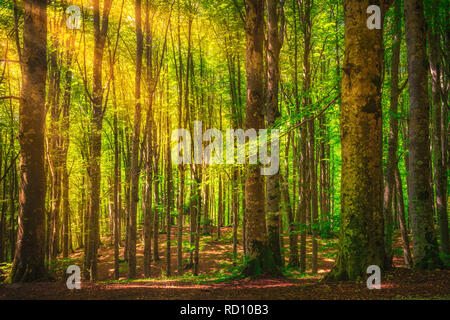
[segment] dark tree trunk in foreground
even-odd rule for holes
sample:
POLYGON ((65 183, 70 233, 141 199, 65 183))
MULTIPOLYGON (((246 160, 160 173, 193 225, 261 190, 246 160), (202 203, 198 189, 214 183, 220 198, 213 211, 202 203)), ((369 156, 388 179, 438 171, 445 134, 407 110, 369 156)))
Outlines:
POLYGON ((47 274, 44 262, 45 258, 45 224, 45 205, 46 179, 44 167, 44 137, 45 115, 45 88, 47 68, 46 54, 47 38, 47 9, 46 0, 24 0, 24 9, 23 70, 23 79, 21 91, 19 126, 19 140, 21 149, 20 160, 20 177, 21 175, 19 206, 19 222, 18 239, 10 278, 10 282, 27 282, 46 279, 47 274))
MULTIPOLYGON (((275 275, 280 274, 280 269, 276 266, 272 250, 268 244, 267 239, 264 198, 264 179, 260 172, 259 166, 248 164, 246 170, 245 190, 246 218, 247 254, 249 258, 246 262, 246 266, 244 272, 246 276, 254 277, 264 275, 275 275)), ((263 96, 264 88, 263 81, 264 77, 263 54, 263 45, 264 33, 263 29, 264 19, 264 9, 263 0, 246 0, 246 32, 247 46, 246 61, 247 83, 247 103, 245 124, 244 125, 245 129, 254 129, 256 130, 264 128, 264 119, 263 112, 264 100, 263 96)))
MULTIPOLYGON (((382 145, 382 124, 381 83, 383 60, 382 30, 368 28, 366 23, 367 17, 366 11, 371 1, 344 0, 345 35, 345 53, 343 69, 341 119, 342 168, 341 200, 342 206, 339 250, 335 266, 327 277, 337 280, 354 280, 366 275, 367 266, 376 265, 384 269, 385 261, 383 206, 382 145)), ((382 12, 388 8, 382 5, 382 12)))
POLYGON ((405 17, 406 39, 408 55, 408 67, 410 108, 408 132, 409 138, 409 183, 408 192, 409 210, 412 224, 413 238, 414 267, 421 269, 432 269, 440 266, 439 251, 434 228, 433 213, 433 194, 430 186, 431 164, 429 142, 429 113, 428 90, 427 82, 428 78, 426 46, 426 30, 423 6, 422 0, 410 0, 405 2, 405 17))

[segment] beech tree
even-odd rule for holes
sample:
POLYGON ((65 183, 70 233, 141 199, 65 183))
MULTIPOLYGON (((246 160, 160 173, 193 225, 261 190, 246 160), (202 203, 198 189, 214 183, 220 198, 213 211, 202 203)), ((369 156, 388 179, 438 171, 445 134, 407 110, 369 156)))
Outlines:
MULTIPOLYGON (((249 258, 244 273, 249 276, 257 276, 263 274, 267 274, 278 275, 280 271, 276 264, 273 252, 267 241, 266 225, 265 216, 266 212, 264 202, 264 179, 260 173, 260 169, 258 165, 249 165, 246 171, 245 188, 246 217, 247 217, 246 225, 247 237, 245 240, 247 244, 249 258)), ((245 129, 264 129, 264 117, 262 105, 264 104, 263 91, 263 46, 264 34, 263 30, 264 16, 264 4, 263 0, 246 0, 245 4, 246 16, 246 63, 247 85, 247 102, 245 122, 244 125, 245 129)))
MULTIPOLYGON (((339 243, 339 250, 335 265, 329 274, 329 278, 339 280, 354 280, 365 274, 368 266, 376 265, 383 269, 387 267, 384 241, 383 196, 382 156, 381 85, 383 58, 382 29, 369 29, 367 25, 367 9, 370 5, 369 1, 344 0, 345 38, 345 49, 343 66, 341 120, 342 164, 341 196, 342 200, 341 225, 339 243)), ((380 2, 382 15, 388 10, 391 1, 380 2)))
POLYGON ((22 84, 20 101, 19 136, 21 150, 20 157, 20 186, 18 239, 11 273, 9 277, 11 282, 28 282, 47 279, 48 275, 44 262, 45 256, 44 246, 45 242, 45 206, 46 184, 44 165, 45 90, 47 71, 46 55, 47 51, 47 0, 24 0, 24 24, 22 60, 23 64, 22 84))
POLYGON ((423 5, 422 0, 405 1, 405 18, 406 40, 408 55, 409 92, 410 108, 408 132, 409 142, 409 170, 408 205, 411 217, 411 223, 413 234, 414 267, 421 269, 431 269, 441 266, 438 247, 434 228, 433 213, 433 194, 430 187, 431 167, 431 158, 429 144, 429 108, 427 79, 428 77, 426 43, 426 30, 423 5))

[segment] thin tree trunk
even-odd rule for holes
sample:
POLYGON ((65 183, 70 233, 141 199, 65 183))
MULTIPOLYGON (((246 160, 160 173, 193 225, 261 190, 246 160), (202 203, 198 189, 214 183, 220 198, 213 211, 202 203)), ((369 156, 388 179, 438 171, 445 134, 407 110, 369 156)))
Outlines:
MULTIPOLYGON (((279 67, 279 56, 283 41, 284 32, 284 17, 283 8, 278 6, 278 0, 268 0, 268 35, 267 58, 267 75, 268 79, 267 84, 267 116, 268 126, 273 127, 280 114, 278 107, 278 90, 280 74, 279 67), (282 12, 280 16, 279 10, 282 12)), ((281 266, 280 229, 281 218, 280 201, 281 194, 280 189, 280 177, 278 172, 267 177, 267 210, 268 238, 269 244, 273 253, 276 265, 281 266)), ((277 152, 279 150, 271 150, 272 155, 277 152)))
POLYGON ((400 0, 395 1, 395 13, 393 25, 394 36, 391 63, 391 84, 390 88, 391 92, 390 101, 390 108, 389 112, 390 116, 390 129, 388 141, 388 151, 386 175, 386 182, 384 192, 384 208, 385 230, 386 262, 388 266, 392 266, 392 260, 393 256, 392 249, 393 221, 392 205, 395 187, 395 170, 398 169, 397 151, 398 147, 398 123, 397 116, 398 110, 399 84, 400 45, 401 43, 401 15, 400 0))
POLYGON ((447 201, 447 180, 444 151, 443 147, 442 122, 442 114, 441 110, 445 107, 441 97, 441 80, 440 45, 440 27, 439 10, 440 0, 434 0, 432 6, 432 22, 428 29, 430 64, 433 108, 432 109, 433 134, 432 138, 434 178, 436 197, 436 208, 440 230, 440 244, 441 252, 446 255, 450 255, 450 248, 448 222, 447 201))
POLYGON ((104 113, 102 104, 103 98, 102 73, 102 65, 104 49, 108 26, 109 13, 111 8, 112 0, 105 0, 103 7, 103 18, 100 20, 100 5, 99 0, 93 0, 93 6, 94 12, 93 16, 94 28, 94 46, 93 69, 93 85, 91 129, 90 164, 89 168, 90 188, 89 214, 88 237, 88 248, 87 252, 88 258, 89 279, 92 281, 97 281, 97 265, 99 229, 100 193, 101 172, 100 167, 101 154, 102 122, 104 113))
POLYGON ((166 274, 168 277, 171 276, 171 227, 172 223, 171 218, 171 212, 173 208, 173 191, 172 170, 172 166, 170 149, 169 136, 170 124, 169 115, 167 115, 167 124, 166 122, 167 130, 167 148, 166 152, 167 170, 166 175, 167 173, 167 182, 166 201, 166 205, 167 211, 166 209, 167 219, 167 232, 166 253, 166 274))
POLYGON ((397 193, 398 206, 399 218, 399 223, 401 234, 403 251, 405 263, 407 267, 412 267, 412 260, 409 242, 408 231, 406 223, 405 212, 405 208, 404 204, 403 195, 402 183, 398 167, 395 170, 395 189, 397 193))
POLYGON ((128 242, 128 278, 132 279, 136 277, 136 252, 137 230, 137 208, 139 200, 139 178, 140 174, 139 159, 140 152, 139 151, 141 127, 141 82, 143 47, 142 20, 141 15, 141 0, 135 0, 135 14, 136 44, 136 61, 135 84, 135 102, 134 123, 132 145, 131 164, 130 173, 131 177, 130 208, 130 223, 129 228, 130 232, 128 242))

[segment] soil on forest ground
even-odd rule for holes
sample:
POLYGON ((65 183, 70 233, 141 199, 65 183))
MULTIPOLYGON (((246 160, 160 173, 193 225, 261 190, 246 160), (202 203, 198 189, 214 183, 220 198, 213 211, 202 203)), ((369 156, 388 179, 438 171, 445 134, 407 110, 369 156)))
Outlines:
MULTIPOLYGON (((132 281, 126 280, 127 271, 127 263, 123 260, 120 265, 120 281, 112 281, 114 268, 114 252, 109 238, 104 238, 99 251, 98 275, 99 283, 82 282, 80 290, 68 290, 64 279, 65 267, 71 264, 82 265, 83 250, 79 249, 67 259, 59 259, 59 268, 55 267, 59 279, 54 282, 0 285, 0 299, 101 299, 208 300, 212 299, 225 300, 231 299, 256 300, 272 299, 291 300, 320 299, 443 299, 450 300, 450 271, 446 270, 424 271, 412 270, 405 267, 400 239, 396 237, 393 244, 394 268, 383 273, 381 289, 368 289, 365 281, 330 282, 322 280, 324 275, 332 268, 336 252, 336 239, 319 239, 318 266, 318 274, 302 273, 292 269, 286 269, 286 278, 276 279, 267 278, 255 280, 243 279, 225 281, 227 277, 237 270, 232 264, 232 231, 230 227, 221 228, 221 238, 217 240, 216 235, 203 236, 200 247, 199 275, 194 277, 189 267, 189 252, 184 253, 186 268, 184 276, 176 276, 176 231, 172 231, 171 260, 173 277, 166 277, 166 234, 159 234, 159 254, 160 258, 157 262, 152 261, 150 278, 143 278, 143 245, 137 246, 137 279, 132 281)), ((311 239, 307 240, 307 266, 311 265, 311 239)), ((183 241, 189 241, 189 234, 186 228, 183 241)), ((242 247, 239 243, 237 251, 242 252, 242 247)), ((120 255, 123 259, 123 248, 120 248, 120 255)), ((289 241, 285 236, 283 240, 286 245, 289 241)))

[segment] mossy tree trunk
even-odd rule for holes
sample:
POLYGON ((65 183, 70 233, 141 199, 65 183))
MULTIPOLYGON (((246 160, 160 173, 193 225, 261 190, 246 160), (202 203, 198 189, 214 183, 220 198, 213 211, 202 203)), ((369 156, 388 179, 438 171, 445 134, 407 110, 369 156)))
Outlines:
POLYGON ((339 250, 335 266, 327 277, 336 280, 355 280, 366 274, 368 265, 377 265, 382 269, 386 268, 385 259, 383 205, 382 146, 382 124, 381 83, 383 60, 383 54, 382 29, 368 29, 366 22, 368 17, 366 10, 370 5, 375 4, 380 5, 383 14, 388 7, 387 2, 374 1, 344 0, 345 46, 342 86, 341 122, 342 162, 341 203, 342 207, 339 246, 339 250))

